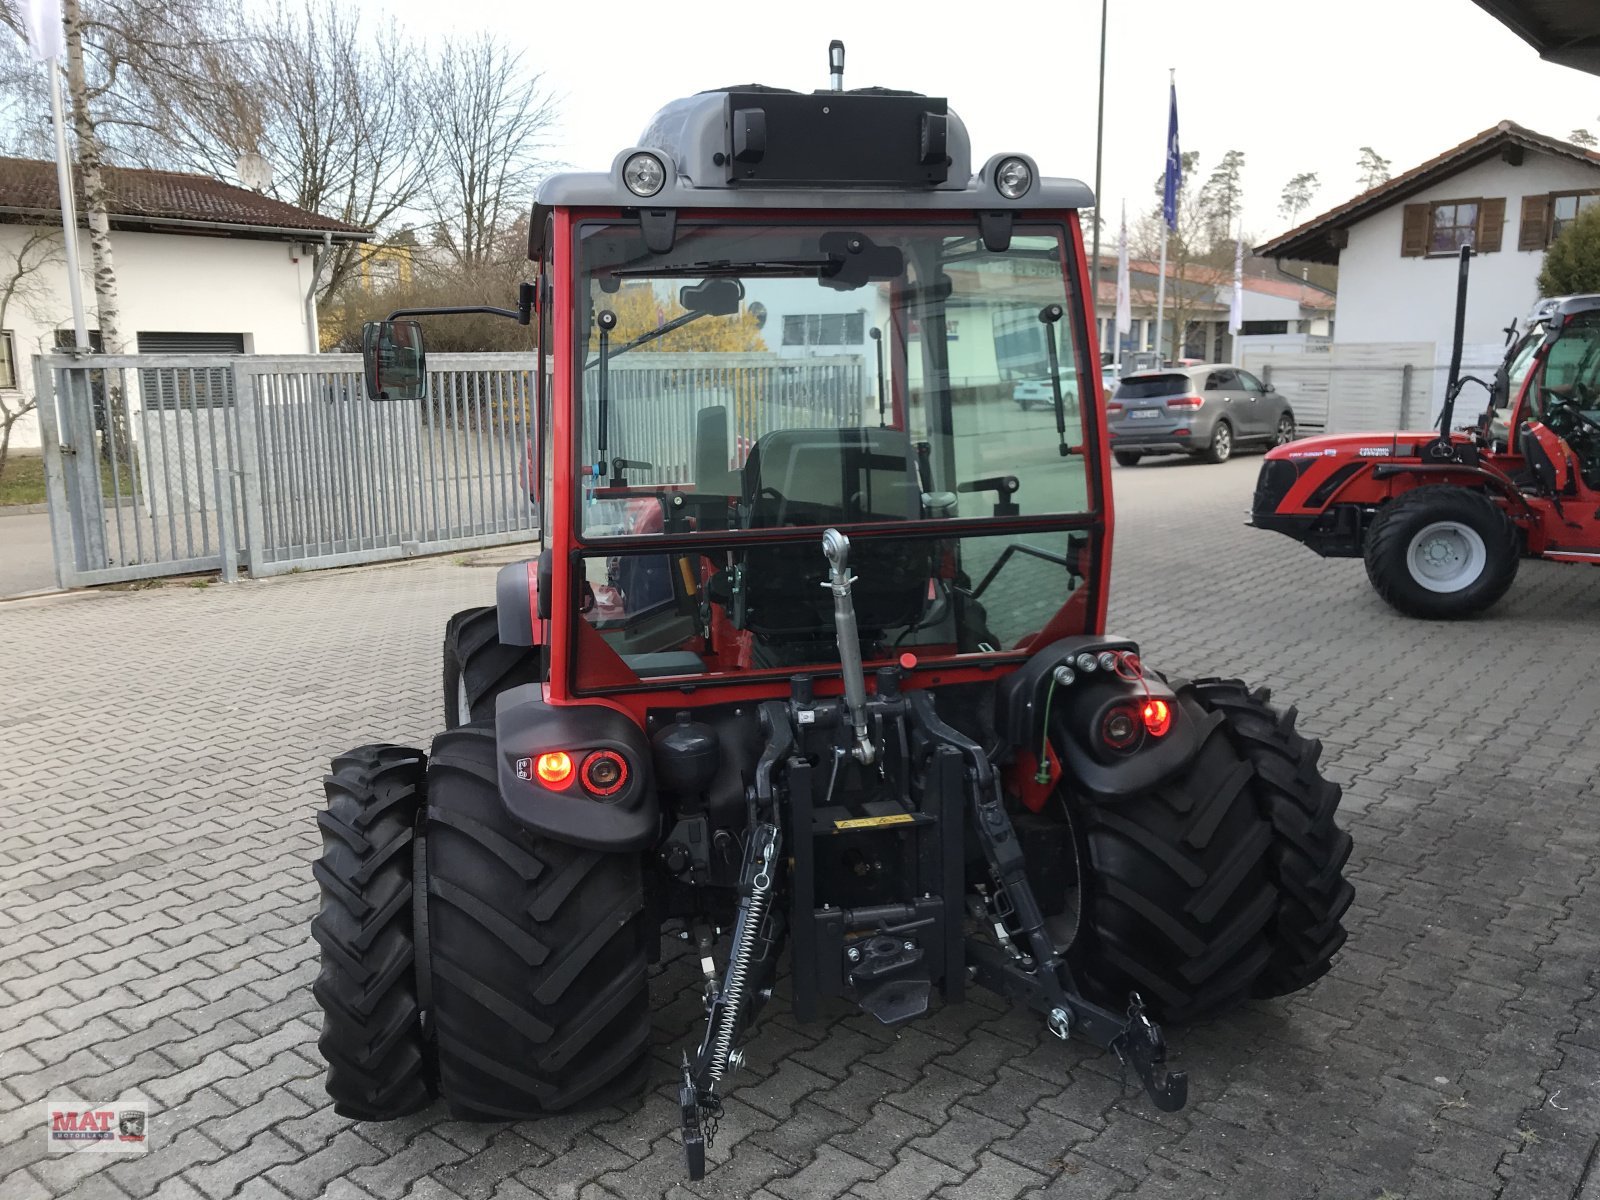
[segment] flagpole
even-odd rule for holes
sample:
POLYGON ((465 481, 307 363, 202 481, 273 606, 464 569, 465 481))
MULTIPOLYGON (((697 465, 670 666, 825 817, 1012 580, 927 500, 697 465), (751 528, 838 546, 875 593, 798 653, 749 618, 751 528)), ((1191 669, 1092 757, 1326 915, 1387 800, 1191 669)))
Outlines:
POLYGON ((1164 355, 1162 351, 1162 345, 1164 330, 1164 309, 1166 285, 1168 250, 1167 243, 1171 232, 1162 222, 1163 229, 1158 271, 1158 306, 1154 349, 1158 356, 1158 362, 1164 362, 1164 355))
POLYGON ((74 324, 75 346, 79 351, 89 351, 90 345, 83 300, 73 183, 64 119, 58 58, 47 59, 50 76, 50 93, 56 155, 56 163, 70 301, 74 324))
POLYGON ((1092 236, 1092 246, 1090 262, 1090 281, 1091 303, 1095 313, 1096 333, 1099 327, 1099 300, 1098 283, 1100 268, 1100 253, 1103 201, 1101 194, 1102 178, 1102 161, 1107 30, 1108 0, 1102 0, 1101 21, 1095 171, 1094 185, 1095 205, 1094 213, 1095 224, 1092 236))
POLYGON ((1115 311, 1112 324, 1113 358, 1114 375, 1120 378, 1120 355, 1123 338, 1131 331, 1131 280, 1128 258, 1126 203, 1124 198, 1122 205, 1117 267, 1115 311))
MULTIPOLYGON (((1164 312, 1167 272, 1168 244, 1173 227, 1168 225, 1164 214, 1162 224, 1162 231, 1158 277, 1158 301, 1156 335, 1154 349, 1158 356, 1158 364, 1164 361, 1162 346, 1164 330, 1164 312)), ((1175 68, 1169 68, 1169 96, 1175 95, 1175 68)), ((1170 176, 1170 163, 1168 170, 1170 176)))

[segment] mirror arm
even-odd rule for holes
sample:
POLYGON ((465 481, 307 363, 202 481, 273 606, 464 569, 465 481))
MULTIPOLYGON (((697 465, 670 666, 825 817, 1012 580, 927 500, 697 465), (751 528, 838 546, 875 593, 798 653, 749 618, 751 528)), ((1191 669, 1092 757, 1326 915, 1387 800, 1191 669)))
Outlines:
POLYGON ((515 320, 524 325, 530 324, 532 307, 531 294, 524 294, 525 305, 519 302, 519 309, 510 309, 493 306, 457 306, 406 308, 394 310, 387 316, 389 321, 407 317, 484 314, 506 317, 515 320))

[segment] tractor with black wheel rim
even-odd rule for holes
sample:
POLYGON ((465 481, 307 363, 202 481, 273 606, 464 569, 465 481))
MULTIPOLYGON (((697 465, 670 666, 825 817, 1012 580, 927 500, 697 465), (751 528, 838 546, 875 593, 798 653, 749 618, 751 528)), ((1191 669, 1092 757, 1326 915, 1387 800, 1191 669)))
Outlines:
MULTIPOLYGON (((546 528, 544 552, 500 571, 494 605, 455 614, 445 629, 442 732, 428 754, 382 746, 344 756, 330 777, 320 923, 329 1086, 348 1116, 384 1120, 438 1097, 458 1117, 507 1121, 628 1100, 671 1076, 689 1175, 700 1177, 729 1080, 762 1043, 749 1037, 787 955, 793 1018, 807 1023, 841 1000, 894 1027, 986 988, 1031 1012, 1054 1038, 1081 1037, 1118 1055, 1159 1111, 1183 1107, 1188 1077, 1168 1066, 1163 1023, 1210 1018, 1308 985, 1328 970, 1343 940, 1349 838, 1335 823, 1339 795, 1289 711, 1235 680, 1172 678, 1144 663, 1137 642, 1107 632, 1111 454, 1103 404, 1068 404, 1063 377, 1101 397, 1079 213, 1093 197, 1076 181, 1043 178, 1026 154, 996 153, 974 171, 966 129, 944 100, 879 89, 815 93, 733 88, 681 100, 606 172, 547 180, 530 221, 539 281, 507 315, 540 324, 531 478, 546 528), (652 1054, 648 969, 668 932, 685 942, 706 1015, 691 1045, 652 1054), (776 344, 867 345, 875 354, 786 359, 776 344), (852 130, 851 153, 795 132, 834 125, 852 130), (1014 378, 1047 380, 1039 409, 1014 403, 1014 378)), ((420 325, 398 312, 364 334, 368 395, 392 403, 421 403, 430 385, 420 325)))
POLYGON ((1361 557, 1374 592, 1404 616, 1457 620, 1486 612, 1508 593, 1523 556, 1590 566, 1600 564, 1600 294, 1542 300, 1523 334, 1510 340, 1501 366, 1491 381, 1460 373, 1470 247, 1460 262, 1453 362, 1436 431, 1337 435, 1284 442, 1268 452, 1254 496, 1251 525, 1290 535, 1325 557, 1361 557), (1490 393, 1484 413, 1469 429, 1453 428, 1456 400, 1468 384, 1480 385, 1490 393))

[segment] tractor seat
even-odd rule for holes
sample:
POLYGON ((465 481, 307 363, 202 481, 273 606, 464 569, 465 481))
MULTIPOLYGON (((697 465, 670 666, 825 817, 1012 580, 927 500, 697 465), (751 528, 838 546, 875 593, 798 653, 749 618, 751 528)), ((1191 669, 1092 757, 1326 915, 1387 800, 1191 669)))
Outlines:
POLYGON ((1558 495, 1561 489, 1556 466, 1530 428, 1524 426, 1518 434, 1518 444, 1534 483, 1536 491, 1551 496, 1558 495))
POLYGON ((753 446, 744 467, 744 489, 750 527, 757 528, 919 518, 922 514, 922 496, 908 437, 900 430, 861 427, 776 430, 763 436, 753 446))
MULTIPOLYGON (((903 431, 878 428, 820 428, 773 431, 757 441, 744 466, 744 506, 748 528, 845 525, 862 522, 918 519, 922 514, 922 497, 909 440, 903 431)), ((832 597, 822 585, 828 571, 818 538, 816 543, 752 547, 744 552, 745 626, 766 639, 829 641, 833 628, 832 597)), ((931 542, 857 539, 849 565, 858 580, 853 592, 858 624, 865 640, 920 618, 933 565, 931 542)))

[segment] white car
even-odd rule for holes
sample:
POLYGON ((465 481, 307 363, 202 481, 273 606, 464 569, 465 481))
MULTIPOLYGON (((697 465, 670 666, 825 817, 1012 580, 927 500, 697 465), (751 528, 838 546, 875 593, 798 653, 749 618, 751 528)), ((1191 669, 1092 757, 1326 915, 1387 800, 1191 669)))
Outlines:
MULTIPOLYGON (((1019 380, 1013 385, 1013 399, 1024 412, 1036 406, 1053 407, 1054 397, 1051 380, 1047 377, 1039 379, 1019 380)), ((1077 402, 1075 372, 1068 371, 1063 373, 1061 383, 1063 403, 1070 410, 1075 410, 1077 402)))

